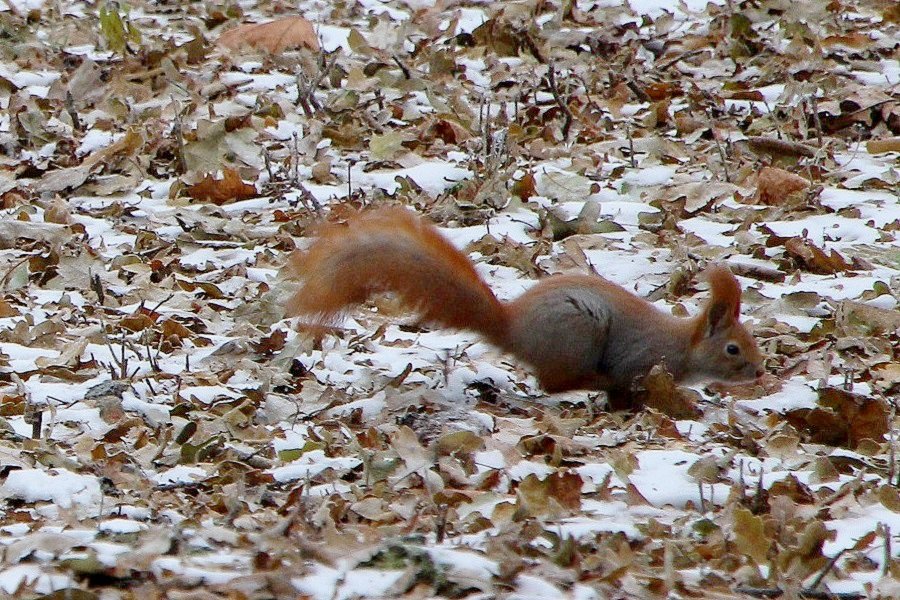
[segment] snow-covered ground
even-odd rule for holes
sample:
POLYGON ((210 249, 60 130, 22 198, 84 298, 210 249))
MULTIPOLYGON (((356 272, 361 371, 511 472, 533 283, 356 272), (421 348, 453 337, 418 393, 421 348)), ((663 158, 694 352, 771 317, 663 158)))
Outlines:
POLYGON ((517 2, 372 0, 184 4, 10 0, 0 4, 0 359, 0 591, 23 598, 77 587, 103 598, 203 593, 252 598, 475 597, 481 598, 734 597, 737 589, 765 593, 813 586, 854 597, 898 597, 899 507, 894 408, 900 394, 900 12, 878 0, 721 2, 517 2), (545 274, 591 270, 682 317, 696 312, 708 293, 698 275, 710 261, 730 264, 744 289, 742 313, 767 356, 767 376, 752 386, 693 386, 700 415, 688 421, 652 411, 608 414, 599 391, 545 395, 528 369, 470 333, 424 328, 388 298, 357 308, 335 330, 317 337, 283 312, 296 283, 279 272, 291 251, 307 247, 322 219, 341 220, 362 206, 400 205, 425 214, 470 258, 500 299, 515 298, 545 274), (326 52, 225 49, 214 42, 227 28, 300 14, 311 22, 326 52))

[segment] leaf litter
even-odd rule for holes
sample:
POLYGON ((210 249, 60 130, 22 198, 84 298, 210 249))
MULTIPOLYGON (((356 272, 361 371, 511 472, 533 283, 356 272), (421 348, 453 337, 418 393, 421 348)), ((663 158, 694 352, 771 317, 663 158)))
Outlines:
POLYGON ((0 307, 0 541, 4 548, 0 590, 21 597, 133 598, 139 596, 276 598, 424 597, 761 597, 802 592, 808 597, 889 598, 900 594, 896 535, 900 529, 895 405, 900 393, 898 142, 900 135, 900 13, 878 0, 710 3, 400 2, 208 4, 171 9, 149 2, 86 4, 12 0, 0 6, 0 179, 2 303, 0 307), (502 298, 516 297, 537 277, 563 270, 595 271, 679 315, 694 312, 704 293, 693 277, 707 261, 726 261, 742 279, 745 314, 768 357, 768 375, 751 385, 678 388, 661 372, 653 375, 642 412, 606 412, 599 393, 542 394, 526 371, 470 334, 423 329, 389 298, 378 298, 330 330, 313 330, 283 318, 292 283, 280 271, 291 251, 304 248, 323 219, 339 221, 364 205, 405 204, 438 222, 502 298))

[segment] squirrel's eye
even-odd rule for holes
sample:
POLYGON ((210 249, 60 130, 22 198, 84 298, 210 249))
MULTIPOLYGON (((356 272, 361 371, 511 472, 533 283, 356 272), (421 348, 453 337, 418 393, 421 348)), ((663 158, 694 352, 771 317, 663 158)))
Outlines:
POLYGON ((726 344, 725 350, 727 354, 732 356, 736 356, 740 354, 740 349, 738 345, 733 343, 726 344))

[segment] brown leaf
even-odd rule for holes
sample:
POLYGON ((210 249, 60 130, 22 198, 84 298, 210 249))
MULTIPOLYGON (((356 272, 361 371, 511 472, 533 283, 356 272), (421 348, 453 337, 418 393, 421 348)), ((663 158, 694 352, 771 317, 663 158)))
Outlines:
POLYGON ((527 43, 523 38, 523 32, 518 30, 506 20, 499 17, 487 20, 472 32, 472 36, 476 44, 487 47, 499 56, 517 56, 523 45, 527 43))
POLYGON ((573 472, 559 473, 548 476, 545 480, 549 496, 555 499, 562 506, 574 511, 580 509, 581 494, 581 490, 583 483, 581 476, 573 472))
POLYGON ((536 180, 532 172, 529 171, 520 179, 513 183, 510 189, 510 193, 515 196, 519 197, 521 201, 526 202, 533 196, 537 195, 536 188, 536 180))
POLYGON ((763 102, 765 99, 764 95, 758 90, 737 90, 735 91, 727 92, 723 93, 723 98, 734 100, 743 100, 748 101, 763 102))
POLYGON ((170 318, 162 322, 162 335, 165 339, 169 339, 172 335, 179 339, 189 338, 193 336, 193 333, 185 326, 170 318))
POLYGON ((235 201, 256 197, 257 193, 255 186, 244 182, 235 169, 225 168, 222 179, 215 179, 212 175, 208 175, 198 183, 187 187, 185 191, 192 198, 196 200, 212 202, 213 204, 220 205, 235 201))
POLYGON ((862 332, 867 335, 880 337, 892 334, 900 328, 900 313, 895 309, 889 309, 851 300, 844 300, 840 304, 835 315, 838 324, 843 328, 862 332))
POLYGON ((435 450, 439 456, 447 456, 459 454, 470 454, 484 448, 484 440, 479 436, 473 432, 466 430, 461 430, 446 434, 440 437, 435 445, 435 450))
POLYGON ((118 324, 123 328, 133 332, 137 332, 154 326, 155 322, 150 316, 143 313, 136 313, 123 317, 118 324))
POLYGON ((94 168, 135 155, 144 145, 144 137, 135 129, 129 129, 123 137, 111 144, 94 152, 84 159, 81 165, 50 172, 34 185, 35 190, 41 193, 48 192, 57 192, 70 188, 74 189, 80 186, 88 179, 94 168))
POLYGON ((256 353, 263 355, 272 355, 284 348, 287 336, 286 331, 280 330, 275 330, 270 335, 262 337, 259 341, 251 342, 251 346, 256 353))
POLYGON ((235 49, 245 45, 261 49, 273 54, 279 54, 289 49, 300 48, 304 47, 317 52, 320 48, 316 33, 312 23, 300 16, 291 16, 263 23, 249 24, 242 24, 223 33, 218 39, 218 43, 226 48, 235 49))
POLYGON ((176 279, 176 282, 181 289, 192 292, 199 288, 208 298, 215 299, 222 299, 226 297, 225 293, 220 288, 214 284, 209 282, 195 281, 190 281, 182 279, 176 279))
POLYGON ((747 140, 750 148, 754 153, 769 155, 776 158, 781 157, 804 157, 811 158, 815 156, 815 149, 809 146, 799 143, 792 142, 775 138, 761 137, 749 137, 747 140))
POLYGON ((847 391, 840 388, 827 387, 819 390, 819 404, 835 410, 848 425, 848 443, 851 448, 855 448, 862 439, 872 439, 879 442, 889 430, 889 408, 884 402, 874 398, 847 391))
POLYGON ((772 484, 768 492, 769 497, 785 496, 790 498, 794 503, 799 504, 812 505, 815 501, 815 497, 812 493, 809 487, 800 482, 793 474, 772 484))
POLYGON ((582 479, 577 473, 568 473, 553 473, 542 479, 533 474, 529 475, 520 482, 517 492, 521 508, 525 510, 529 516, 557 515, 578 510, 580 507, 582 479))
POLYGON ((675 419, 694 419, 702 414, 697 407, 697 402, 700 398, 698 393, 676 385, 673 377, 661 365, 655 365, 644 379, 642 383, 644 389, 636 392, 634 396, 635 406, 645 406, 659 411, 675 419))
POLYGON ((757 197, 762 204, 771 205, 782 205, 787 196, 806 189, 810 186, 810 182, 804 178, 779 168, 765 167, 759 173, 757 181, 757 197))
POLYGON ((67 202, 58 196, 56 196, 48 205, 45 209, 44 214, 44 218, 45 222, 61 224, 66 225, 72 222, 71 214, 67 202))
POLYGON ((680 86, 674 84, 669 82, 656 82, 648 85, 643 88, 644 93, 646 94, 651 101, 657 102, 670 99, 673 97, 682 95, 680 86))
POLYGON ((802 267, 812 273, 828 275, 846 271, 853 269, 853 265, 834 250, 829 253, 813 244, 810 240, 796 236, 785 241, 784 247, 788 255, 802 267))
POLYGON ((822 552, 824 542, 835 537, 820 520, 812 519, 804 525, 799 536, 785 547, 777 556, 777 562, 780 572, 789 573, 801 580, 805 579, 809 575, 822 569, 827 562, 822 552))
POLYGON ((17 309, 4 299, 0 298, 0 318, 4 318, 8 317, 17 316, 21 314, 17 309))
POLYGON ((890 152, 900 152, 900 137, 892 137, 892 138, 869 140, 866 145, 867 150, 870 154, 874 154, 890 152))
POLYGON ((882 485, 878 490, 878 497, 882 505, 884 506, 893 512, 900 513, 900 492, 892 485, 882 485))
POLYGON ((882 9, 882 14, 883 18, 886 23, 900 23, 900 5, 896 4, 891 5, 890 2, 886 7, 882 9))
POLYGON ((722 470, 715 456, 706 456, 694 462, 688 470, 688 475, 703 483, 714 483, 719 481, 722 470))
POLYGON ((844 35, 833 35, 825 37, 821 41, 822 46, 827 47, 843 46, 848 48, 861 49, 870 47, 872 44, 872 39, 866 34, 859 32, 856 32, 844 35))
POLYGON ((735 544, 741 553, 751 558, 758 564, 766 564, 768 552, 772 542, 766 534, 762 517, 753 515, 750 511, 744 508, 736 508, 734 515, 734 524, 735 544))
POLYGON ((873 384, 879 389, 885 392, 894 388, 900 387, 900 363, 894 362, 886 362, 879 365, 874 366, 871 370, 873 378, 873 384))
POLYGON ((813 443, 817 443, 855 448, 865 439, 871 439, 880 442, 889 429, 889 409, 883 401, 835 387, 827 387, 819 390, 819 408, 811 409, 800 409, 789 411, 785 416, 788 422, 797 429, 805 432, 813 443))

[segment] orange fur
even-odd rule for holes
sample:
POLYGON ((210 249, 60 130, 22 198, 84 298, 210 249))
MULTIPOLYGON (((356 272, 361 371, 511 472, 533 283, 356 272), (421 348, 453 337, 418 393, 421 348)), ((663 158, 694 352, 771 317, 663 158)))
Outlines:
POLYGON ((344 227, 332 225, 323 229, 313 246, 305 253, 293 258, 292 270, 301 274, 304 285, 288 304, 287 313, 313 315, 321 322, 333 321, 349 306, 362 302, 372 294, 381 291, 393 291, 409 307, 419 312, 426 321, 448 328, 474 330, 494 341, 506 328, 507 310, 478 275, 471 261, 428 224, 403 209, 384 209, 361 213, 344 227))
POLYGON ((646 374, 654 365, 664 363, 678 382, 702 378, 729 381, 749 380, 762 375, 762 357, 750 333, 739 322, 741 287, 726 266, 711 266, 706 272, 712 295, 697 316, 683 320, 661 312, 645 300, 600 277, 583 275, 556 276, 543 280, 514 301, 502 304, 479 276, 470 260, 452 245, 431 224, 402 209, 382 209, 363 213, 351 219, 345 227, 331 225, 323 229, 309 250, 292 259, 292 270, 300 274, 303 285, 287 306, 288 314, 310 316, 321 324, 333 321, 352 305, 365 301, 373 292, 390 291, 429 322, 444 327, 474 331, 531 366, 548 392, 582 389, 628 390, 636 378, 646 374))

